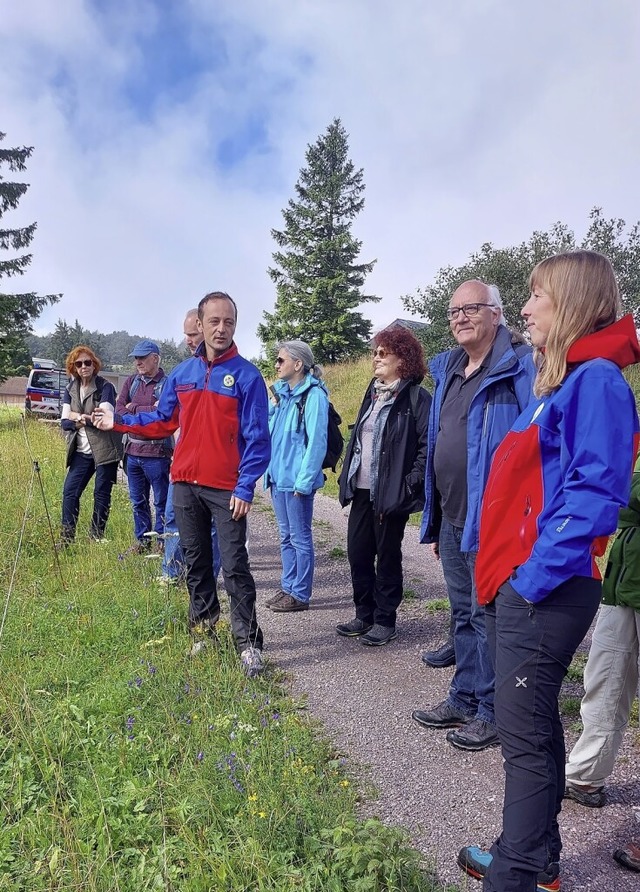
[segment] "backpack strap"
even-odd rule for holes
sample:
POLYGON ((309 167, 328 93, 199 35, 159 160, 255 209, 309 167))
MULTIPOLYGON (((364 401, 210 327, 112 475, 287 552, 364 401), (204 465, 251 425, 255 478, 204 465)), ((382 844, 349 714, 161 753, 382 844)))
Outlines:
POLYGON ((302 395, 298 403, 298 419, 297 423, 296 432, 299 432, 301 427, 303 423, 307 397, 309 390, 310 389, 306 389, 302 395))
POLYGON ((414 384, 410 386, 410 401, 411 409, 414 419, 417 419, 418 405, 419 396, 420 384, 414 384))

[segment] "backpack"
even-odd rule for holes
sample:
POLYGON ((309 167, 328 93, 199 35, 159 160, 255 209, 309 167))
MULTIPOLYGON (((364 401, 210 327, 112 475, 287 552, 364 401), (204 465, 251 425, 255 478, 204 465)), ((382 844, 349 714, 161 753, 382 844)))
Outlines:
MULTIPOLYGON (((342 421, 341 417, 331 402, 329 402, 328 407, 327 434, 327 450, 322 463, 322 469, 327 469, 329 468, 335 472, 337 464, 342 454, 344 446, 344 439, 340 429, 340 425, 342 421)), ((302 396, 298 404, 299 416, 296 430, 299 431, 304 419, 304 415, 307 397, 309 390, 307 389, 302 396)))

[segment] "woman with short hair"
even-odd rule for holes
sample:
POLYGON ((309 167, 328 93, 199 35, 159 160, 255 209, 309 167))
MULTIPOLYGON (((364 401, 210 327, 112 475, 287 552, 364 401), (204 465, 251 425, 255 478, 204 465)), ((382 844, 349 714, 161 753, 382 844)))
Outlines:
POLYGON ((620 370, 640 359, 640 349, 631 315, 615 321, 621 305, 614 273, 608 258, 591 251, 574 251, 549 258, 536 265, 530 277, 531 296, 521 311, 534 348, 537 365, 533 399, 495 453, 483 500, 476 577, 478 601, 486 606, 487 637, 495 665, 495 715, 506 771, 502 832, 488 852, 469 846, 460 851, 457 863, 469 874, 484 879, 484 892, 529 892, 559 889, 560 832, 557 821, 565 787, 565 744, 558 703, 560 687, 577 648, 591 625, 601 599, 601 578, 594 558, 604 553, 609 535, 616 530, 618 511, 628 503, 639 426, 634 397, 620 370))
POLYGON ((271 458, 265 476, 265 489, 270 489, 274 511, 279 528, 282 565, 281 587, 266 604, 274 613, 285 613, 304 611, 308 609, 312 593, 315 558, 312 531, 313 505, 316 491, 324 485, 325 479, 322 466, 327 449, 328 395, 322 377, 322 369, 315 362, 311 348, 302 340, 291 340, 280 343, 275 364, 277 379, 271 390, 274 396, 270 412, 271 458))
POLYGON ((373 363, 374 378, 368 386, 347 448, 339 483, 339 499, 342 506, 351 505, 348 522, 347 548, 352 580, 355 618, 336 627, 337 634, 346 637, 357 637, 366 646, 382 646, 396 638, 396 613, 403 597, 402 542, 409 514, 423 509, 428 419, 431 397, 420 384, 426 372, 422 346, 412 332, 401 326, 394 326, 379 333, 374 340, 373 363))
POLYGON ((80 508, 80 499, 91 478, 95 475, 93 511, 90 530, 91 539, 103 540, 110 509, 112 488, 117 479, 118 464, 122 457, 122 436, 112 431, 101 431, 92 425, 89 416, 98 407, 114 411, 116 395, 113 385, 100 376, 101 364, 95 353, 87 346, 81 345, 74 348, 66 357, 66 369, 71 381, 64 390, 61 424, 67 443, 67 473, 63 490, 61 544, 68 544, 74 539, 80 508))

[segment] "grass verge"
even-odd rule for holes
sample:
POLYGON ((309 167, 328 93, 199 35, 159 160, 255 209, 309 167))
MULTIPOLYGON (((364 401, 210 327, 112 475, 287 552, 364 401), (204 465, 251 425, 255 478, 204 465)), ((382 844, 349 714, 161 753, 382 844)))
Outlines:
POLYGON ((187 598, 183 589, 162 590, 153 584, 158 562, 138 557, 117 559, 132 539, 130 506, 123 486, 115 489, 106 545, 87 539, 92 486, 84 496, 77 542, 57 558, 48 528, 58 529, 65 451, 57 429, 5 413, 0 413, 0 459, 4 502, 0 520, 0 567, 3 623, 0 641, 0 890, 179 890, 183 892, 259 890, 414 891, 440 888, 402 834, 375 821, 360 822, 356 815, 357 793, 346 766, 288 693, 275 669, 253 682, 242 676, 227 624, 222 623, 217 645, 193 659, 187 655, 187 598))

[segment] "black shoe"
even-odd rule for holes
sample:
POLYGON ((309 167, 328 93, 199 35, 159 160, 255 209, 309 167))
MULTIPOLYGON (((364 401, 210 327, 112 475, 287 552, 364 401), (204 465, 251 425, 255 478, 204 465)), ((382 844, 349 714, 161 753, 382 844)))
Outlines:
POLYGON ((302 602, 290 595, 286 594, 276 602, 270 606, 272 612, 280 613, 306 611, 310 608, 308 602, 302 602))
POLYGON ((337 634, 344 637, 355 637, 360 636, 368 632, 372 628, 373 624, 362 620, 358 618, 356 618, 347 623, 338 624, 336 627, 337 634))
POLYGON ((367 646, 381 646, 385 645, 396 638, 398 634, 395 627, 388 627, 375 623, 370 630, 360 638, 360 644, 367 646))
POLYGON ((602 808, 605 804, 605 794, 603 786, 592 789, 586 786, 575 785, 567 783, 565 789, 564 798, 572 800, 583 806, 591 808, 602 808))
POLYGON ((462 712, 445 700, 431 710, 427 711, 415 710, 412 714, 412 718, 422 726, 432 728, 456 728, 471 722, 473 717, 462 712))
POLYGON ((449 731, 446 736, 447 741, 457 748, 468 751, 480 751, 493 746, 498 746, 500 742, 498 736, 495 726, 483 720, 477 718, 460 728, 449 731))
POLYGON ((423 653, 421 659, 427 665, 433 668, 444 668, 455 665, 456 661, 453 641, 449 639, 441 647, 433 651, 428 651, 423 653))

